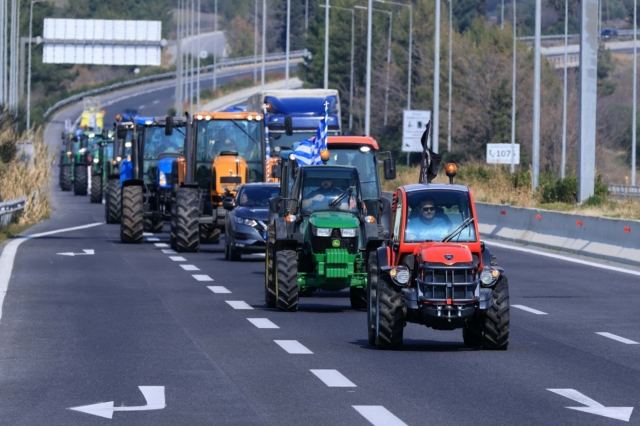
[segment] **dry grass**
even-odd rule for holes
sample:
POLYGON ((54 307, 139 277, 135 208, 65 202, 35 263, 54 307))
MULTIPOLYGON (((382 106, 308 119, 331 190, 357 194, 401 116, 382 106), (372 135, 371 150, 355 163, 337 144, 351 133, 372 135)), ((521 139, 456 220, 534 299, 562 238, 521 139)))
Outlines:
MULTIPOLYGON (((22 159, 18 157, 3 166, 0 175, 0 199, 9 200, 23 197, 27 200, 25 208, 17 224, 33 224, 47 217, 50 211, 49 188, 51 173, 52 162, 46 146, 43 140, 43 133, 40 128, 33 136, 33 159, 22 159)), ((4 129, 0 134, 0 139, 7 137, 15 137, 11 131, 4 129)))
MULTIPOLYGON (((475 199, 480 202, 509 205, 523 207, 546 209, 591 216, 632 219, 640 220, 640 200, 631 198, 619 199, 608 197, 599 205, 583 205, 563 203, 541 203, 540 192, 532 192, 528 184, 530 177, 528 173, 521 173, 514 178, 509 172, 507 168, 497 167, 489 167, 485 165, 468 165, 461 168, 454 182, 467 185, 472 189, 475 199)), ((419 175, 419 166, 408 168, 400 165, 397 170, 397 178, 384 184, 385 190, 390 191, 401 185, 416 183, 419 175)), ((449 181, 442 171, 434 182, 445 183, 449 181)))

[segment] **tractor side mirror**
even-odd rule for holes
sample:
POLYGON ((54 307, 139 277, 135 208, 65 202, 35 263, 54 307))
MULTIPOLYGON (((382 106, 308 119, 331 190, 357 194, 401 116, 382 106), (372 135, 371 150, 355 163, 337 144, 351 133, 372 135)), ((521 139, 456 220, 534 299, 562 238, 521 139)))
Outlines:
POLYGON ((173 131, 173 117, 169 116, 167 116, 165 122, 165 135, 168 136, 172 135, 173 131))
POLYGON ((293 133, 293 125, 291 116, 286 116, 284 121, 285 131, 286 135, 291 136, 293 133))
POLYGON ((229 211, 233 210, 236 206, 235 199, 232 197, 229 196, 224 198, 222 204, 223 204, 223 208, 229 211))
POLYGON ((384 178, 387 180, 392 180, 396 178, 396 167, 395 160, 392 158, 388 158, 383 161, 384 174, 384 178))

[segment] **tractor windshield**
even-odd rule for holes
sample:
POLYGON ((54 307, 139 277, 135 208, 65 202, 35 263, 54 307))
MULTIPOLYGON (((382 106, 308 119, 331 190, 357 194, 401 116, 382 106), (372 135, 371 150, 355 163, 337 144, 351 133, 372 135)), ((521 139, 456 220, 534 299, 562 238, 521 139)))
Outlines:
POLYGON ((474 222, 468 218, 472 218, 468 193, 461 191, 431 190, 429 191, 416 191, 407 193, 408 206, 407 211, 407 224, 405 232, 405 242, 441 241, 456 229, 456 234, 449 241, 454 242, 469 242, 476 241, 474 222))
POLYGON ((380 197, 378 180, 376 170, 375 156, 372 150, 366 147, 345 149, 341 148, 330 148, 330 157, 327 164, 331 165, 348 166, 355 167, 358 171, 363 200, 376 199, 380 197))
POLYGON ((155 160, 159 158, 161 154, 182 154, 184 147, 185 135, 185 131, 184 127, 174 127, 171 135, 165 135, 165 126, 152 126, 144 128, 144 160, 155 160))
POLYGON ((262 181, 264 177, 263 154, 261 138, 262 121, 216 119, 208 121, 199 121, 197 129, 197 162, 209 164, 223 152, 236 153, 247 162, 250 181, 262 181))
POLYGON ((305 173, 301 189, 302 201, 301 205, 303 214, 308 214, 318 211, 344 211, 354 213, 358 213, 360 195, 358 181, 358 175, 355 169, 339 169, 337 168, 325 169, 321 166, 317 168, 305 170, 305 173))

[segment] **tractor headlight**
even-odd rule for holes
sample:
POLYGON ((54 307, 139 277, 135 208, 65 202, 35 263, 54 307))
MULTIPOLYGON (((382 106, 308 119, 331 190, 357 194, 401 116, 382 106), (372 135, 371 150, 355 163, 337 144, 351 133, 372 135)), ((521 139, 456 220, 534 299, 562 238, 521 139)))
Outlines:
POLYGON ((344 238, 352 238, 356 236, 356 228, 343 228, 345 229, 341 229, 341 236, 344 238))
POLYGON ((93 163, 98 164, 99 162, 99 158, 94 158, 93 161, 93 163))
POLYGON ((389 271, 390 277, 398 284, 402 286, 406 286, 409 281, 410 275, 408 268, 405 266, 397 266, 393 268, 389 271))
POLYGON ((319 237, 330 237, 332 232, 332 228, 315 228, 314 231, 315 231, 315 235, 319 237))
POLYGON ((80 148, 78 152, 81 154, 84 154, 86 152, 86 148, 80 148))
POLYGON ((236 216, 235 218, 235 222, 239 224, 241 224, 253 227, 257 225, 257 223, 255 220, 246 218, 241 218, 236 216))
POLYGON ((167 184, 166 174, 164 172, 160 171, 159 174, 159 185, 162 187, 166 186, 167 184))
POLYGON ((494 285, 497 280, 500 276, 500 271, 496 269, 488 268, 483 268, 483 269, 480 275, 480 280, 483 286, 490 286, 494 285))

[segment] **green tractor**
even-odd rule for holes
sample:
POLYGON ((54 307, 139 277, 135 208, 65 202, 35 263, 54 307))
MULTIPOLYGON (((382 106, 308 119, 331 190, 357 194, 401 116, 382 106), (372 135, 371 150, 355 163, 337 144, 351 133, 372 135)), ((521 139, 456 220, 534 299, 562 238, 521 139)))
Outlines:
POLYGON ((383 240, 374 216, 369 215, 362 199, 358 170, 352 167, 336 166, 311 166, 297 167, 294 160, 281 163, 281 182, 280 195, 270 200, 270 212, 265 267, 265 300, 268 307, 275 307, 287 311, 297 311, 299 296, 309 295, 316 289, 335 291, 349 288, 351 306, 355 309, 366 309, 367 265, 369 253, 374 253, 383 240))
POLYGON ((131 120, 123 121, 122 116, 118 115, 114 126, 111 161, 107 164, 106 175, 105 200, 105 219, 107 223, 114 224, 120 223, 121 217, 121 170, 123 162, 127 164, 131 164, 132 144, 135 125, 131 120))
POLYGON ((73 140, 75 136, 72 132, 64 131, 62 134, 62 145, 60 153, 59 166, 59 186, 62 191, 71 191, 73 184, 73 140))
POLYGON ((109 132, 104 131, 102 135, 97 135, 93 138, 90 138, 91 158, 91 170, 90 203, 102 203, 104 188, 106 182, 112 165, 113 153, 113 140, 110 136, 109 132))
POLYGON ((74 195, 87 195, 88 185, 88 170, 91 159, 89 148, 89 136, 80 130, 76 130, 75 133, 70 132, 63 134, 63 149, 61 150, 60 167, 60 188, 64 191, 73 189, 74 195))

